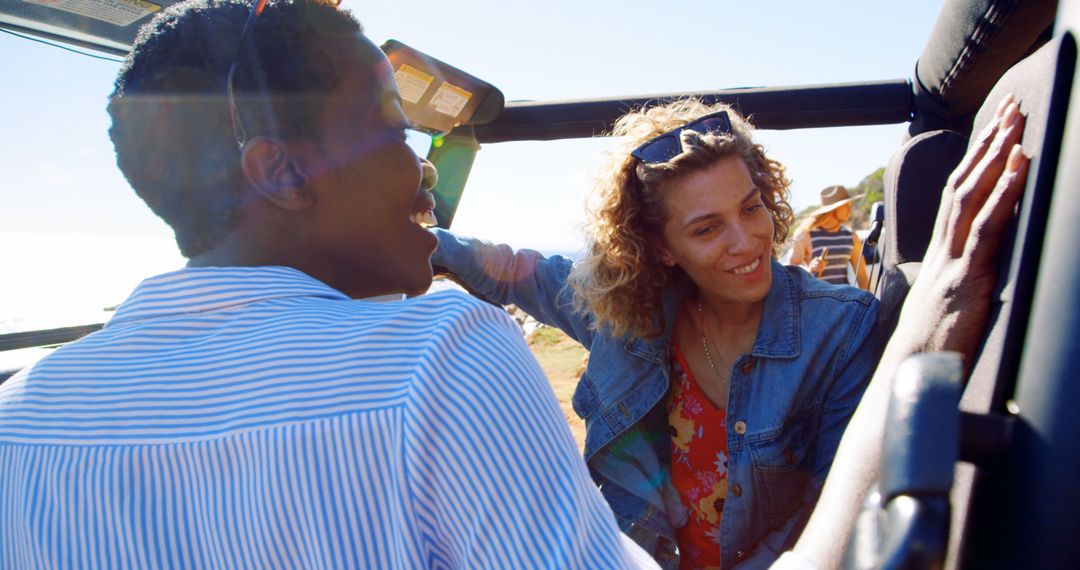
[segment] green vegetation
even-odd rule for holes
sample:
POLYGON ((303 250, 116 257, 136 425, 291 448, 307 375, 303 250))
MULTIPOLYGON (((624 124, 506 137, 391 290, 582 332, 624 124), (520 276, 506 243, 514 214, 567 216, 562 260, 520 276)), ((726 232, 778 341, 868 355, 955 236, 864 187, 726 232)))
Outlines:
POLYGON ((882 167, 867 176, 853 189, 849 189, 852 195, 862 195, 853 202, 852 214, 849 224, 852 228, 868 228, 871 207, 875 202, 884 200, 883 187, 884 167, 882 167))

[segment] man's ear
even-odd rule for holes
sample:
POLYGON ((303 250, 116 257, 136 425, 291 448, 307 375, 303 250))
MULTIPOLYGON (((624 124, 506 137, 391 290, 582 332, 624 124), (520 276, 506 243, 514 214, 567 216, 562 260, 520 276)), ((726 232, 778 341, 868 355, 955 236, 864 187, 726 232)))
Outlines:
POLYGON ((315 204, 315 195, 308 187, 308 180, 293 151, 288 143, 276 137, 256 137, 247 142, 242 152, 241 163, 244 174, 250 184, 264 199, 280 208, 288 210, 305 210, 315 204))

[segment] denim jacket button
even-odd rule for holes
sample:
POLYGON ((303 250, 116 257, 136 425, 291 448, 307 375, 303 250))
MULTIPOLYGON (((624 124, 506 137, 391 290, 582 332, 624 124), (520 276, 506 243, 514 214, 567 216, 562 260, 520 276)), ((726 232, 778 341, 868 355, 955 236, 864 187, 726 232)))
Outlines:
POLYGON ((736 554, 736 558, 740 560, 744 558, 746 554, 744 550, 738 550, 736 554))
POLYGON ((741 367, 741 372, 745 374, 749 374, 753 369, 755 365, 755 359, 751 357, 752 358, 747 358, 744 362, 741 367))
POLYGON ((735 497, 740 497, 741 495, 741 487, 738 483, 734 483, 731 488, 731 494, 735 497))
POLYGON ((734 426, 734 430, 736 434, 740 435, 744 435, 746 432, 746 427, 747 427, 745 422, 741 420, 735 422, 734 426))

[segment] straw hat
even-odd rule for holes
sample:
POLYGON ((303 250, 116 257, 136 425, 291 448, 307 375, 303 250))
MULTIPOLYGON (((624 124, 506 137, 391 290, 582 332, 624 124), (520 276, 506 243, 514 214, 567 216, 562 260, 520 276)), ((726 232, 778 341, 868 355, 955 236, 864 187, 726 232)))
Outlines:
POLYGON ((818 217, 833 211, 847 204, 859 196, 851 196, 843 186, 839 185, 834 185, 826 188, 821 191, 821 198, 822 206, 812 213, 813 217, 818 217))

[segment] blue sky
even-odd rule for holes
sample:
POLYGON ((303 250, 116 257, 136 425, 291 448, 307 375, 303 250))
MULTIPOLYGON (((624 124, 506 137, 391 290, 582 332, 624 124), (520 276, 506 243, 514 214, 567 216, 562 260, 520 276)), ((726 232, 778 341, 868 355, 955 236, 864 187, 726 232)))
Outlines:
MULTIPOLYGON (((939 1, 875 2, 684 1, 680 2, 606 1, 550 2, 486 1, 454 3, 442 1, 344 0, 376 42, 395 38, 498 85, 508 100, 573 98, 908 78, 940 8, 939 1)), ((92 305, 118 303, 139 277, 180 264, 168 230, 134 195, 115 166, 104 108, 119 63, 96 60, 0 33, 0 57, 5 81, 0 93, 2 119, 0 189, 0 265, 27 278, 0 291, 0 299, 21 299, 0 304, 0 315, 72 296, 49 282, 76 279, 67 269, 75 258, 100 269, 94 277, 114 283, 94 292, 92 305), (50 239, 35 239, 35 234, 54 234, 50 239)), ((611 147, 611 141, 601 139, 540 143, 508 143, 484 146, 478 157, 453 229, 520 247, 565 251, 580 248, 584 205, 599 153, 611 147)), ((885 163, 902 138, 903 125, 758 133, 771 156, 786 164, 793 183, 793 205, 798 209, 816 202, 819 189, 837 183, 850 186, 885 163)))

